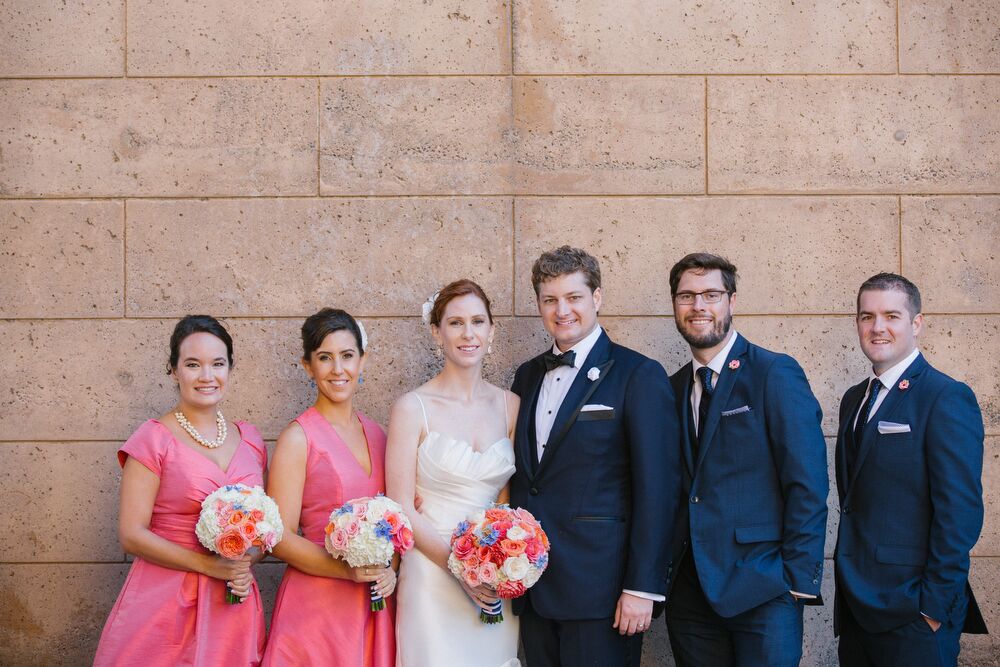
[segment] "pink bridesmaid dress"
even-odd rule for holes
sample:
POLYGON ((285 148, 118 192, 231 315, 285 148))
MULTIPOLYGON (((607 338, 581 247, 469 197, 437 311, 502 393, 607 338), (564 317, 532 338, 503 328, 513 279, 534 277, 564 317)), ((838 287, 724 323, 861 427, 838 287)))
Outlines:
MULTIPOLYGON (((385 610, 370 612, 369 584, 342 579, 312 576, 288 566, 279 589, 263 664, 271 666, 308 665, 328 665, 334 667, 392 667, 395 663, 394 596, 387 597, 385 610)), ((318 545, 324 545, 325 530, 331 511, 351 499, 384 493, 384 460, 386 437, 380 426, 358 412, 367 442, 372 473, 367 475, 335 430, 315 408, 309 408, 295 420, 302 428, 306 436, 308 450, 300 519, 301 535, 318 545)))
MULTIPOLYGON (((250 596, 241 604, 226 603, 226 582, 194 572, 169 569, 136 557, 103 630, 94 662, 95 666, 175 667, 182 664, 199 667, 259 665, 265 642, 264 613, 256 583, 250 596)), ((245 422, 236 422, 242 439, 226 471, 195 449, 176 440, 168 428, 155 419, 142 424, 117 453, 121 466, 131 456, 161 478, 150 523, 150 531, 185 548, 206 553, 194 533, 204 498, 223 485, 239 483, 261 487, 268 454, 257 428, 245 422)))

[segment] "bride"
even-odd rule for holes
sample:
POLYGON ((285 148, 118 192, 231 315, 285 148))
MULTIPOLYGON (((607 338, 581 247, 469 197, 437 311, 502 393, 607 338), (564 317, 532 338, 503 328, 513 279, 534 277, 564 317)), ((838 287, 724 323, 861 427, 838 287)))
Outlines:
POLYGON ((516 421, 519 397, 482 379, 483 357, 490 352, 495 329, 488 299, 478 284, 464 278, 448 285, 435 296, 428 318, 431 332, 445 359, 442 371, 425 384, 401 397, 392 408, 387 444, 386 483, 388 495, 399 502, 412 521, 417 548, 404 555, 397 586, 397 667, 438 667, 442 665, 480 665, 484 667, 517 667, 518 622, 504 603, 504 622, 490 626, 479 621, 479 608, 488 609, 498 601, 493 590, 483 585, 472 589, 448 572, 450 535, 461 520, 495 502, 507 502, 507 483, 514 470, 512 434, 516 421), (418 496, 420 509, 413 507, 418 496))

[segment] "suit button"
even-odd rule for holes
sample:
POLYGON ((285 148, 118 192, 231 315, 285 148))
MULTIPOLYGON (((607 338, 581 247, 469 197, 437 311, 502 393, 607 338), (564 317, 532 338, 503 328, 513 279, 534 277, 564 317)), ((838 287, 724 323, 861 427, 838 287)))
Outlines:
POLYGON ((534 496, 538 495, 539 491, 536 487, 531 487, 529 491, 530 495, 534 496))
POLYGON ((700 499, 699 498, 698 496, 692 496, 690 500, 691 503, 696 504, 698 503, 700 499))
POLYGON ((814 584, 819 584, 819 580, 817 579, 815 579, 811 582, 814 584))

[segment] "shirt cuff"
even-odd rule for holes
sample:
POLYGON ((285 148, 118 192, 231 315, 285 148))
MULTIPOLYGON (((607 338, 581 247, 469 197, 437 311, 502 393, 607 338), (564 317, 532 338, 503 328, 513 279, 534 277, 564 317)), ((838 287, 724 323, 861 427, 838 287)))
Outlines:
POLYGON ((656 602, 664 602, 666 599, 665 595, 624 589, 623 592, 637 597, 656 602))
POLYGON ((818 596, 810 594, 806 594, 797 592, 798 591, 788 590, 792 595, 800 598, 809 599, 817 599, 818 596))

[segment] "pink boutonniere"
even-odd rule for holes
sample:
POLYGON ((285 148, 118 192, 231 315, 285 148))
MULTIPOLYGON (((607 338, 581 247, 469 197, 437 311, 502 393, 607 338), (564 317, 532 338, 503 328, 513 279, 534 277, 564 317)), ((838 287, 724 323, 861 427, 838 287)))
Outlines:
POLYGON ((737 359, 733 359, 728 365, 729 369, 734 370, 738 369, 740 366, 740 361, 737 359))
POLYGON ((898 388, 902 391, 904 391, 909 388, 910 385, 909 380, 905 379, 901 381, 900 381, 898 385, 898 388))

